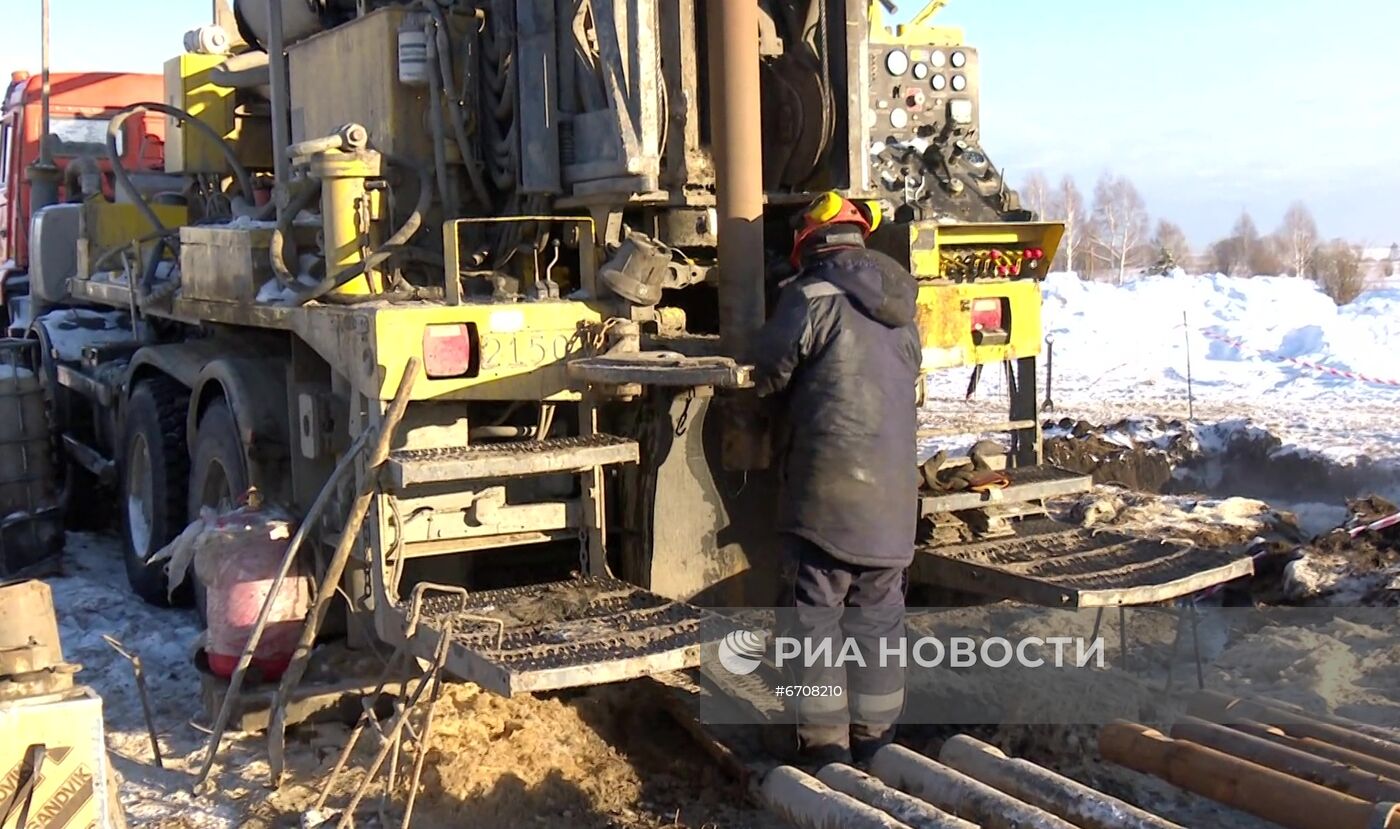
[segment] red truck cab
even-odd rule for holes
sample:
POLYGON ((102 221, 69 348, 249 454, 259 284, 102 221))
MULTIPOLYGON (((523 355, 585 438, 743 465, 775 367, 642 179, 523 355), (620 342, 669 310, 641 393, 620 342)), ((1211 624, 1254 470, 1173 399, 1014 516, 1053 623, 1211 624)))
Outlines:
MULTIPOLYGON (((81 156, 92 156, 104 174, 103 192, 112 197, 111 166, 106 154, 106 131, 115 112, 134 102, 163 100, 163 77, 159 75, 91 72, 87 73, 50 73, 50 146, 55 164, 61 171, 81 156)), ((20 290, 16 280, 28 271, 31 187, 25 171, 39 156, 42 121, 42 77, 15 71, 6 90, 0 110, 0 286, 7 304, 10 296, 20 290)), ((123 163, 130 171, 162 169, 165 119, 152 112, 126 120, 118 144, 123 163)), ((60 187, 60 199, 70 198, 65 188, 60 187)))

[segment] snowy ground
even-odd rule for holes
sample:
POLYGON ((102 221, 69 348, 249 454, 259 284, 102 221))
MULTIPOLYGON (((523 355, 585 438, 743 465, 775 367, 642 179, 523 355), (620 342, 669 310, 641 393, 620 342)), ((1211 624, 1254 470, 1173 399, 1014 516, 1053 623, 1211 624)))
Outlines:
POLYGON ((1327 374, 1293 360, 1400 383, 1400 288, 1370 291, 1349 305, 1338 307, 1310 281, 1283 277, 1236 278, 1217 275, 1193 276, 1178 274, 1144 277, 1120 287, 1081 280, 1069 274, 1053 274, 1045 284, 1044 329, 1054 340, 1054 402, 1070 414, 1101 421, 1127 413, 1187 416, 1188 367, 1197 420, 1247 416, 1289 444, 1315 449, 1337 460, 1348 461, 1363 455, 1400 459, 1400 388, 1327 374), (1242 340, 1243 349, 1220 340, 1242 340))
MULTIPOLYGON (((1368 460, 1400 470, 1400 386, 1331 374, 1321 367, 1400 384, 1400 286, 1371 290, 1349 305, 1338 307, 1308 280, 1278 277, 1237 278, 1218 275, 1194 276, 1179 273, 1142 277, 1121 286, 1081 280, 1072 274, 1050 274, 1044 285, 1044 329, 1053 346, 1052 410, 1043 416, 1110 424, 1127 417, 1154 415, 1209 424, 1241 419, 1280 438, 1284 448, 1316 453, 1345 466, 1368 460)), ((1004 415, 1007 388, 1001 373, 989 367, 973 400, 964 401, 967 377, 963 372, 945 372, 931 379, 925 423, 944 428, 1004 415)), ((1042 356, 1039 382, 1042 401, 1046 396, 1046 362, 1042 356)))

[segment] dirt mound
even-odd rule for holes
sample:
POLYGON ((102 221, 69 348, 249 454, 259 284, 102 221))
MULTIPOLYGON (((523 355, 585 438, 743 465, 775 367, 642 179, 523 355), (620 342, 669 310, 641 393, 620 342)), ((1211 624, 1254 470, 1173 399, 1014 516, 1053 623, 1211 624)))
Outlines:
POLYGON ((1045 423, 1044 456, 1050 463, 1072 472, 1093 476, 1093 483, 1110 483, 1143 492, 1160 493, 1172 490, 1173 472, 1190 454, 1191 448, 1183 423, 1160 420, 1149 422, 1122 420, 1109 426, 1096 427, 1082 419, 1077 421, 1066 419, 1045 423), (1145 431, 1149 440, 1134 440, 1145 431))
POLYGON ((743 806, 743 797, 715 766, 707 763, 687 734, 668 717, 645 686, 610 686, 565 696, 504 698, 488 694, 471 685, 453 686, 440 702, 420 796, 421 825, 491 827, 550 826, 591 827, 732 826, 777 827, 773 818, 743 806))

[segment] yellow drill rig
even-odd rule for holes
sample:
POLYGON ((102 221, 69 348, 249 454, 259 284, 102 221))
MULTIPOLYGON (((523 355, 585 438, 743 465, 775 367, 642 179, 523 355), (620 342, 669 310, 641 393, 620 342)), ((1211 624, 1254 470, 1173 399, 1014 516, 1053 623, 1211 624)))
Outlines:
MULTIPOLYGON (((68 492, 102 481, 116 488, 132 586, 154 602, 166 596, 162 572, 145 562, 205 507, 234 500, 251 485, 301 516, 318 506, 302 550, 326 580, 333 547, 346 555, 327 583, 345 594, 351 637, 364 630, 428 659, 449 630, 448 670, 504 694, 613 681, 696 665, 700 646, 722 628, 707 606, 773 603, 776 567, 771 510, 777 490, 744 359, 788 254, 790 217, 824 189, 881 201, 888 220, 873 242, 917 274, 926 372, 988 363, 1013 367, 1009 419, 986 427, 1012 434, 1008 465, 1033 470, 1040 459, 1034 369, 1041 342, 1039 283, 1063 230, 1026 212, 980 143, 979 57, 957 30, 930 23, 938 2, 904 26, 886 27, 882 8, 862 0, 416 0, 238 0, 165 64, 165 100, 115 113, 107 133, 117 194, 52 206, 36 216, 30 287, 45 382, 69 463, 68 492), (162 171, 125 170, 119 148, 139 140, 140 110, 168 116, 162 171), (398 421, 386 458, 356 455, 388 421, 398 421), (360 491, 369 499, 363 531, 342 521, 360 491), (391 406, 409 371, 412 392, 391 406)), ((930 516, 983 506, 983 494, 925 498, 930 516)), ((1030 501, 1051 491, 1031 478, 1003 499, 1030 501)))

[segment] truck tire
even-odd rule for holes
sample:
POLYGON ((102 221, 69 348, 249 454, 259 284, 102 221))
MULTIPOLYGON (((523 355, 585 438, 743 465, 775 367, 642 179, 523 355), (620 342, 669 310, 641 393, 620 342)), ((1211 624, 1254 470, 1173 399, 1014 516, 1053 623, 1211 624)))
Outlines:
POLYGON ((133 591, 147 602, 160 606, 188 603, 191 593, 186 583, 169 595, 162 565, 147 565, 146 560, 176 537, 187 525, 186 507, 189 473, 186 425, 189 391, 171 379, 161 377, 138 381, 128 400, 121 449, 119 510, 122 520, 126 571, 133 591))
MULTIPOLYGON (((242 444, 233 413, 224 399, 214 401, 201 417, 195 439, 189 478, 187 513, 191 519, 198 516, 201 506, 218 507, 223 503, 227 506, 235 504, 248 488, 247 465, 243 456, 242 444)), ((195 606, 203 619, 205 612, 204 589, 196 573, 191 581, 195 606)))

